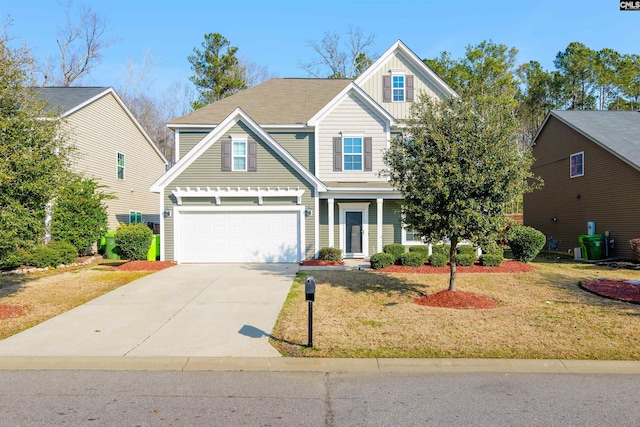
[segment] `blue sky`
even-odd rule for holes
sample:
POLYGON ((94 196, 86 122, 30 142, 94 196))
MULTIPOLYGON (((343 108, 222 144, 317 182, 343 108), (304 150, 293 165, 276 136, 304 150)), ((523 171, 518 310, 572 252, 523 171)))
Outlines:
MULTIPOLYGON (((132 59, 139 63, 147 50, 151 50, 157 63, 153 76, 155 82, 153 92, 160 92, 172 82, 186 82, 192 73, 187 57, 202 43, 204 34, 211 32, 221 33, 239 48, 238 54, 268 68, 270 73, 280 77, 308 77, 298 64, 312 60, 313 54, 306 41, 320 40, 326 31, 345 33, 350 25, 360 27, 364 32, 376 35, 372 53, 381 54, 398 39, 402 40, 421 58, 431 58, 446 50, 456 58, 462 55, 466 46, 489 39, 519 49, 518 63, 537 60, 548 70, 553 69, 553 60, 557 52, 565 49, 571 41, 578 41, 595 50, 608 47, 623 53, 640 53, 640 12, 621 12, 617 0, 548 0, 523 2, 507 1, 453 1, 407 0, 386 1, 372 0, 330 0, 314 3, 299 1, 218 1, 108 0, 110 1, 84 1, 110 23, 107 37, 115 42, 104 52, 102 64, 83 81, 84 85, 119 86, 123 80, 127 62, 132 59)), ((8 34, 33 49, 34 56, 41 58, 57 53, 56 33, 64 25, 64 9, 56 0, 0 0, 0 18, 10 17, 14 23, 8 29, 8 34)))

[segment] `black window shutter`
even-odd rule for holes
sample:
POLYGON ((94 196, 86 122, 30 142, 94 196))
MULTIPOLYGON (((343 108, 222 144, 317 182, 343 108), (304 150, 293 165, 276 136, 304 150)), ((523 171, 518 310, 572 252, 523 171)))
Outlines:
POLYGON ((248 163, 247 168, 247 172, 257 172, 257 143, 254 141, 248 141, 247 146, 248 153, 247 160, 248 163))
POLYGON ((390 75, 387 75, 383 76, 383 102, 391 102, 391 77, 390 75))
POLYGON ((333 170, 336 171, 342 171, 342 137, 334 137, 333 140, 333 155, 334 153, 333 170))
POLYGON ((364 140, 364 171, 372 171, 372 138, 370 137, 365 137, 364 140))
POLYGON ((411 102, 415 101, 414 100, 414 87, 413 82, 414 80, 412 75, 409 75, 405 77, 405 80, 406 101, 411 102))
POLYGON ((221 146, 222 154, 222 164, 221 171, 232 171, 232 160, 231 141, 223 141, 221 146))

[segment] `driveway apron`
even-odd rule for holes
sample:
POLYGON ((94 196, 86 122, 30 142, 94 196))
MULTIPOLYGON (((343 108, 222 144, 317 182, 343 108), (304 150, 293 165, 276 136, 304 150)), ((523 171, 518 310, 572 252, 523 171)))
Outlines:
POLYGON ((276 357, 280 354, 269 344, 268 338, 299 267, 294 264, 181 264, 144 277, 25 331, 0 341, 0 356, 97 356, 154 357, 171 356, 219 357, 234 356, 257 357, 276 357))

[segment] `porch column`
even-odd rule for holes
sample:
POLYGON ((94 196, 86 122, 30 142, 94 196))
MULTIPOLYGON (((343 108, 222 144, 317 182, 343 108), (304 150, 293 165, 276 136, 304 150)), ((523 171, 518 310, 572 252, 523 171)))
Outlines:
POLYGON ((330 197, 327 201, 328 203, 328 217, 329 247, 335 247, 334 236, 334 225, 335 221, 334 216, 334 199, 330 197))
POLYGON ((377 252, 379 253, 383 251, 383 198, 376 198, 377 204, 377 252))

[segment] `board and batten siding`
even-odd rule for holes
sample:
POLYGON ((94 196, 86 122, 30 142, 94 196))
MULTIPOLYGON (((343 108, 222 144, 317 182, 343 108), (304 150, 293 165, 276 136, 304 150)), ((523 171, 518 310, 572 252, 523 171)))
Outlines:
POLYGON ((186 130, 179 130, 175 132, 178 137, 178 153, 179 157, 175 160, 177 161, 182 158, 196 145, 210 132, 197 130, 192 131, 186 130))
MULTIPOLYGON (((314 207, 313 186, 244 124, 240 122, 230 128, 228 132, 216 141, 164 189, 164 210, 172 210, 176 205, 176 201, 171 191, 179 187, 183 189, 187 187, 194 188, 199 187, 204 188, 209 187, 213 189, 217 187, 224 188, 228 187, 245 189, 250 186, 253 190, 259 187, 301 188, 305 190, 302 199, 302 206, 314 207), (250 141, 255 141, 257 145, 257 172, 221 172, 221 142, 229 139, 231 134, 247 134, 250 141)), ((315 250, 314 216, 305 217, 305 257, 313 258, 315 250)), ((174 233, 173 215, 164 219, 165 259, 170 260, 174 259, 173 237, 174 233)), ((257 198, 222 198, 220 206, 258 206, 257 198)), ((215 207, 215 201, 210 199, 196 199, 183 198, 183 205, 201 205, 215 207)), ((264 198, 264 205, 272 205, 278 201, 264 198)), ((291 205, 290 201, 280 201, 279 205, 291 205)))
POLYGON ((386 178, 378 176, 378 172, 384 168, 383 153, 388 144, 385 121, 356 95, 350 92, 335 109, 323 119, 319 126, 318 136, 319 152, 319 176, 322 181, 381 182, 386 182, 386 178), (372 138, 372 171, 333 171, 333 138, 345 135, 359 135, 372 138))
POLYGON ((105 186, 104 191, 114 193, 117 199, 104 201, 108 207, 108 225, 110 229, 116 229, 120 222, 128 223, 130 210, 142 212, 142 221, 159 223, 159 202, 157 194, 149 192, 150 185, 166 171, 164 162, 123 109, 111 93, 101 98, 65 118, 69 139, 77 149, 73 155, 72 169, 76 172, 96 179, 100 184, 105 186), (117 152, 125 154, 125 180, 117 179, 117 152))
POLYGON ((596 221, 596 233, 601 234, 610 231, 610 238, 615 240, 615 247, 608 253, 612 256, 629 259, 633 256, 627 240, 640 237, 640 171, 636 169, 552 116, 548 120, 537 140, 533 152, 536 159, 532 171, 544 179, 544 187, 524 195, 524 224, 534 227, 555 240, 561 240, 559 250, 563 252, 579 246, 578 235, 587 234, 587 221, 596 221), (584 151, 584 176, 570 178, 570 155, 584 151))
POLYGON ((414 98, 417 102, 420 93, 424 92, 434 97, 441 98, 444 96, 438 88, 430 81, 424 78, 411 61, 407 60, 402 54, 395 53, 384 66, 380 67, 378 71, 368 78, 365 82, 361 84, 362 89, 395 118, 398 120, 404 120, 409 119, 410 109, 413 102, 383 102, 383 76, 391 75, 391 70, 404 70, 406 75, 410 75, 414 76, 413 80, 414 90, 414 98))

